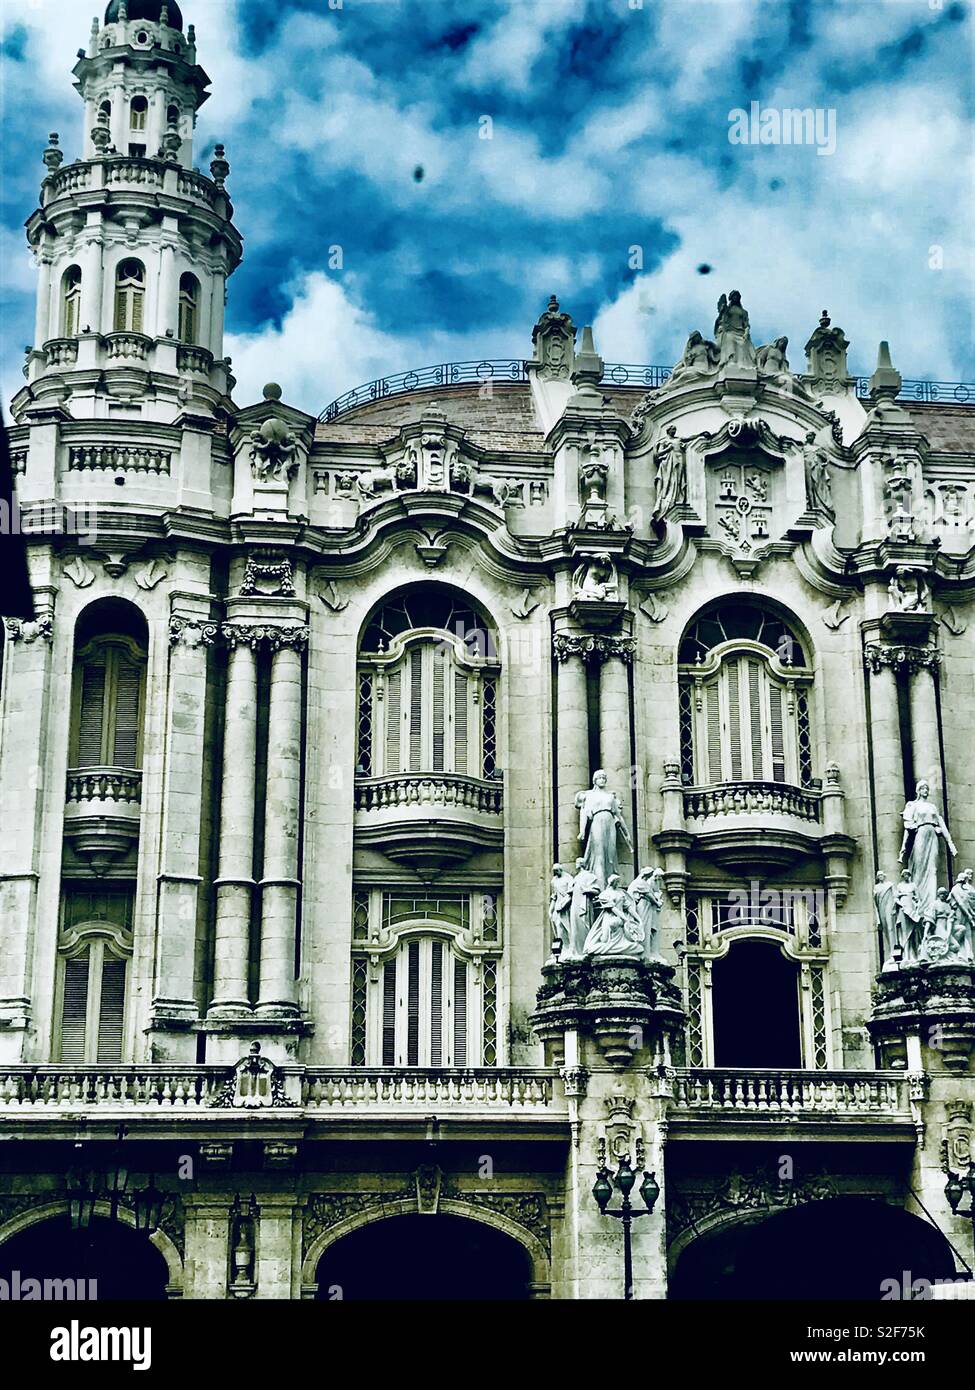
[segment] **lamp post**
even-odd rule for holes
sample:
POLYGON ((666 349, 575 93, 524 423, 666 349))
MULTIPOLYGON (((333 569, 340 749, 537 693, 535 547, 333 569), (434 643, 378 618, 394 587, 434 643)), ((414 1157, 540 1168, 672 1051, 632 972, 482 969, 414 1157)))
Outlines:
POLYGON ((624 1300, 633 1300, 633 1286, 631 1226, 633 1220, 643 1215, 652 1213, 661 1189, 653 1173, 645 1171, 639 1191, 645 1206, 645 1210, 635 1209, 630 1200, 630 1194, 636 1182, 636 1175, 627 1156, 620 1157, 618 1172, 614 1176, 605 1164, 598 1169, 592 1193, 602 1214, 621 1220, 624 1240, 624 1300), (613 1194, 614 1187, 621 1197, 621 1206, 617 1209, 610 1209, 608 1204, 613 1194))
POLYGON ((963 1196, 967 1192, 969 1196, 968 1208, 960 1214, 969 1216, 973 1227, 973 1239, 975 1239, 975 1162, 971 1162, 967 1174, 959 1174, 949 1169, 947 1181, 945 1187, 945 1195, 953 1213, 959 1213, 959 1209, 963 1196))

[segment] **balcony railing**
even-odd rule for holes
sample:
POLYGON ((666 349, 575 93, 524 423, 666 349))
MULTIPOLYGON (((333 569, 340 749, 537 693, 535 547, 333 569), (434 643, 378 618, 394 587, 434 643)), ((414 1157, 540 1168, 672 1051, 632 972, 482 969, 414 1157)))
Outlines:
POLYGON ((219 1096, 233 1076, 233 1068, 188 1066, 180 1067, 158 1065, 73 1067, 53 1065, 49 1066, 0 1068, 0 1111, 16 1109, 163 1109, 196 1110, 213 1108, 219 1096))
POLYGON ((563 1108, 554 1093, 555 1071, 543 1069, 435 1069, 413 1070, 348 1068, 323 1070, 313 1068, 305 1072, 302 1084, 302 1103, 308 1111, 388 1111, 418 1108, 426 1112, 431 1107, 483 1110, 545 1112, 563 1108))
POLYGON ((63 166, 47 177, 42 185, 41 200, 45 208, 60 198, 74 194, 97 192, 100 187, 114 191, 125 188, 165 193, 195 200, 214 210, 227 195, 214 181, 199 172, 150 158, 116 153, 102 155, 90 160, 82 160, 63 166))
POLYGON ((177 370, 182 373, 195 373, 208 376, 213 364, 213 354, 208 350, 201 347, 188 344, 182 344, 177 347, 177 370))
POLYGON ((820 795, 788 784, 768 781, 740 781, 685 789, 683 796, 685 816, 690 819, 701 819, 712 816, 741 815, 757 812, 790 816, 805 821, 818 822, 820 818, 821 800, 820 795))
POLYGON ((444 807, 500 815, 503 808, 502 783, 458 774, 435 773, 431 774, 396 774, 375 778, 357 778, 355 788, 355 810, 367 812, 416 807, 444 807))
POLYGON ((67 778, 66 801, 71 802, 88 802, 92 801, 130 803, 138 803, 141 797, 142 771, 109 767, 90 767, 69 771, 67 778))
MULTIPOLYGON (((388 397, 423 389, 469 384, 519 382, 528 380, 527 363, 523 360, 508 358, 435 364, 387 376, 353 388, 331 402, 320 414, 319 421, 325 423, 361 406, 388 397)), ((904 379, 898 398, 907 402, 937 402, 975 406, 975 384, 904 379)), ((602 385, 640 387, 646 390, 657 389, 667 381, 672 371, 670 366, 637 364, 605 364, 602 385)), ((854 377, 856 395, 864 400, 870 395, 870 377, 854 377)))
POLYGON ((910 1080, 904 1073, 875 1071, 869 1072, 843 1071, 821 1072, 742 1068, 738 1069, 679 1069, 674 1076, 674 1110, 701 1116, 847 1118, 911 1120, 910 1080))
POLYGON ((43 350, 48 366, 52 367, 61 366, 72 366, 77 362, 78 354, 78 343, 77 338, 60 338, 51 340, 44 344, 43 350))
POLYGON ((109 360, 124 358, 141 361, 146 360, 153 345, 152 339, 145 335, 126 331, 116 331, 105 336, 104 340, 106 356, 109 360))

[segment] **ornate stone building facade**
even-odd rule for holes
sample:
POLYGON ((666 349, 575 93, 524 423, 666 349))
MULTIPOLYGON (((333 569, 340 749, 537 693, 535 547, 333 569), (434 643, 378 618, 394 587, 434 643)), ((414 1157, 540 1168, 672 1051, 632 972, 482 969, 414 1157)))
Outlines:
POLYGON ((286 384, 241 407, 223 346, 225 284, 242 255, 220 146, 206 176, 193 167, 193 123, 209 82, 175 3, 113 0, 74 69, 85 112, 82 157, 68 164, 52 135, 38 209, 26 223, 39 268, 36 329, 9 431, 37 617, 5 624, 0 671, 0 1128, 0 1241, 0 1272, 98 1273, 107 1292, 122 1251, 126 1291, 143 1297, 624 1296, 623 1230, 603 1212, 614 1179, 642 1183, 631 1233, 635 1297, 879 1294, 882 1279, 942 1279, 974 1262, 969 1215, 975 1027, 975 821, 970 726, 975 710, 975 409, 930 388, 907 392, 885 346, 869 382, 850 376, 845 335, 824 312, 794 373, 784 339, 756 345, 738 292, 722 297, 711 338, 695 331, 674 371, 608 367, 554 298, 535 324, 528 361, 449 364, 370 384, 314 417, 286 404, 286 384))

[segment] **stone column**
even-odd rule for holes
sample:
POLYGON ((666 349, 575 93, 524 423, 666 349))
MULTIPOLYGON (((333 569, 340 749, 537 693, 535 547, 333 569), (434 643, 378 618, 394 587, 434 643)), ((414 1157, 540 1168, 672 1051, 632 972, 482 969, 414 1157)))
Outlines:
POLYGON ((270 689, 261 926, 259 1010, 272 1016, 297 1014, 294 966, 295 959, 301 764, 302 698, 301 653, 307 641, 308 627, 274 629, 270 689))
POLYGON ((183 1298, 224 1300, 227 1296, 230 1197, 189 1194, 185 1199, 185 1245, 183 1298))
POLYGON ((896 671, 887 659, 888 649, 871 645, 867 651, 870 703, 870 726, 869 733, 873 762, 875 807, 878 847, 878 866, 893 877, 898 869, 897 861, 903 834, 902 811, 906 800, 901 742, 896 671))
POLYGON ((289 1299, 301 1292, 295 1276, 295 1241, 294 1234, 295 1198, 290 1192, 259 1195, 260 1224, 259 1246, 256 1273, 258 1298, 289 1299))
POLYGON ((165 242, 160 249, 160 270, 158 292, 159 299, 156 312, 156 336, 164 336, 167 329, 171 329, 175 337, 178 333, 178 295, 175 271, 175 246, 165 242))
MULTIPOLYGON (((636 830, 632 823, 633 816, 631 728, 628 671, 628 664, 632 657, 633 639, 618 637, 602 638, 605 649, 600 671, 599 720, 600 765, 608 773, 608 786, 618 797, 631 838, 636 844, 636 830)), ((633 858, 620 840, 621 864, 632 864, 633 858)))
POLYGON ((96 334, 112 330, 113 318, 109 315, 107 321, 103 323, 103 249, 97 231, 85 247, 83 258, 80 315, 80 329, 88 327, 96 334))
POLYGON ((52 334, 50 330, 52 286, 52 262, 46 254, 39 258, 34 341, 34 350, 39 351, 52 336, 59 336, 61 330, 60 315, 60 302, 58 306, 59 316, 56 332, 52 334))
MULTIPOLYGON (((935 669, 932 658, 919 658, 919 664, 910 677, 910 722, 915 786, 920 780, 928 780, 931 799, 943 814, 945 809, 935 669)), ((913 795, 914 787, 908 791, 913 795)))
POLYGON ((554 641, 555 654, 558 660, 557 683, 557 702, 558 856, 570 870, 581 851, 579 839, 579 815, 574 804, 575 795, 590 785, 587 671, 582 655, 582 638, 568 634, 556 634, 554 641))
MULTIPOLYGON (((217 271, 212 275, 211 290, 211 301, 209 347, 215 358, 220 359, 223 354, 223 346, 225 303, 225 283, 226 277, 224 271, 217 271)), ((207 345, 202 331, 200 337, 202 347, 207 345)))
POLYGON ((249 936, 253 886, 257 688, 257 665, 255 645, 248 641, 248 631, 228 623, 223 632, 230 647, 226 699, 218 877, 215 934, 214 991, 209 1013, 232 1015, 250 1009, 248 984, 249 936))

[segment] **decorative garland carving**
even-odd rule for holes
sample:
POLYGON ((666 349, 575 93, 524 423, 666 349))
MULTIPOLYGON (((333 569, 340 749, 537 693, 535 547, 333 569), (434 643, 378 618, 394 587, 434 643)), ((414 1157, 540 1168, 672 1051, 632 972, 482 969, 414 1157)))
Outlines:
POLYGON ((272 651, 286 647, 290 647, 298 651, 304 650, 310 635, 310 628, 306 625, 281 626, 270 624, 250 624, 233 622, 223 624, 220 629, 223 639, 231 649, 241 645, 250 646, 253 651, 266 642, 272 651))
POLYGON ((716 1213, 734 1211, 779 1211, 835 1197, 838 1189, 825 1171, 817 1175, 789 1180, 783 1179, 771 1168, 759 1168, 749 1174, 731 1173, 718 1186, 699 1191, 670 1190, 667 1208, 668 1244, 684 1231, 716 1213))
POLYGON ((611 658, 618 658, 628 665, 632 663, 635 651, 635 639, 631 637, 609 636, 596 636, 562 633, 556 633, 553 639, 553 650, 557 660, 562 663, 574 656, 578 656, 587 664, 599 664, 611 658))
POLYGON ((932 645, 921 646, 902 644, 868 643, 864 649, 864 662, 873 674, 877 674, 883 669, 905 670, 912 673, 922 669, 936 670, 940 664, 941 656, 936 646, 932 645))
POLYGON ((278 563, 260 562, 248 557, 240 590, 240 596, 264 595, 294 597, 295 591, 291 561, 285 560, 278 563))

